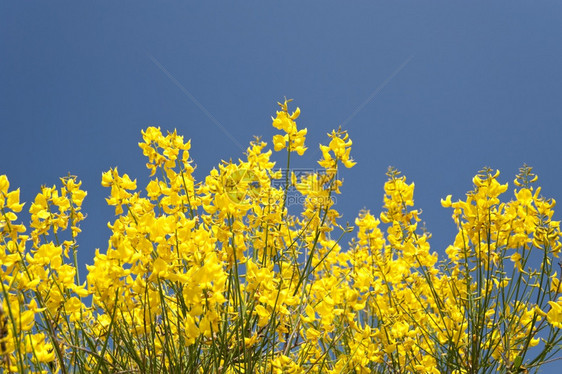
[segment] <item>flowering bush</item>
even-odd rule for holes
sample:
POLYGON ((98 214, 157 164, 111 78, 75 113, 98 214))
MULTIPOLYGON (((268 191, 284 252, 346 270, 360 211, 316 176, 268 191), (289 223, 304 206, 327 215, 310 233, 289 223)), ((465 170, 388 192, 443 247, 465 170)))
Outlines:
POLYGON ((143 131, 141 146, 152 179, 142 191, 129 176, 112 169, 102 175, 102 185, 111 189, 107 203, 115 208, 116 219, 108 225, 112 231, 106 251, 97 250, 84 284, 79 276, 76 255, 85 190, 73 175, 61 179, 61 187, 43 187, 28 210, 32 220, 27 227, 17 221, 24 204, 5 176, 0 176, 0 272, 2 287, 0 317, 0 365, 4 372, 113 373, 369 373, 373 372, 470 373, 535 371, 561 349, 562 303, 558 260, 561 248, 559 222, 552 221, 554 201, 542 197, 531 168, 524 166, 515 180, 514 196, 507 203, 499 200, 509 187, 499 181, 499 172, 484 168, 473 180, 474 188, 462 200, 443 199, 442 206, 450 208, 459 233, 441 260, 430 248, 430 234, 418 227, 421 211, 414 209, 414 186, 394 168, 388 169, 382 213, 377 217, 363 210, 355 221, 356 228, 339 226, 333 196, 340 193, 339 168, 355 166, 350 154, 352 142, 345 130, 332 131, 328 145, 320 145, 322 157, 318 171, 298 176, 290 171, 291 156, 304 154, 307 129, 297 130, 298 109, 291 113, 285 100, 272 123, 282 133, 273 136, 274 150, 287 152, 287 173, 275 168, 265 142, 258 139, 250 143, 244 160, 223 162, 201 182, 195 182, 189 144, 175 132, 165 135, 155 126, 143 131), (288 194, 295 189, 302 198, 300 215, 288 214, 288 194))

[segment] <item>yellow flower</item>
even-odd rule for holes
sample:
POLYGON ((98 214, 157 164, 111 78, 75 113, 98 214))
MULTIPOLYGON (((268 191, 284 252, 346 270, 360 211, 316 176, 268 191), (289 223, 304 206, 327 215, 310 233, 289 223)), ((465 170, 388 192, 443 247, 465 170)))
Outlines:
POLYGON ((303 155, 307 148, 304 145, 307 133, 307 129, 298 130, 295 120, 300 116, 300 110, 298 107, 291 115, 288 110, 288 103, 292 100, 285 100, 284 104, 278 103, 281 108, 281 111, 277 111, 275 118, 272 118, 272 126, 286 133, 282 135, 278 134, 274 135, 273 142, 275 151, 279 151, 283 149, 287 148, 289 152, 296 152, 300 155, 303 155))
POLYGON ((548 312, 546 317, 547 317, 548 322, 553 326, 557 328, 562 328, 562 298, 559 298, 557 302, 552 301, 548 301, 548 305, 549 304, 551 308, 548 312))
POLYGON ((343 131, 340 127, 338 130, 328 134, 331 140, 328 146, 320 145, 320 149, 323 155, 323 160, 318 161, 319 165, 329 170, 335 170, 337 161, 342 162, 345 167, 350 168, 357 164, 350 158, 350 154, 352 142, 349 138, 347 131, 343 131), (333 156, 329 153, 333 153, 333 156))
POLYGON ((11 210, 16 213, 20 212, 25 203, 19 203, 20 195, 20 189, 18 188, 17 190, 9 192, 6 196, 7 197, 7 201, 6 206, 11 210))
POLYGON ((450 195, 447 195, 445 200, 441 199, 441 205, 446 208, 452 206, 452 202, 451 201, 452 195, 448 194, 450 195))
POLYGON ((274 147, 275 151, 279 151, 285 148, 286 148, 288 137, 287 135, 282 135, 276 134, 278 135, 274 135, 273 140, 274 147))

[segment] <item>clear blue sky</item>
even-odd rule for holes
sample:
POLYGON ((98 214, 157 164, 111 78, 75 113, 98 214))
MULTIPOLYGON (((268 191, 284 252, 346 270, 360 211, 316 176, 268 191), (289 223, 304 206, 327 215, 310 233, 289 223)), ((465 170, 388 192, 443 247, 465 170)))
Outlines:
POLYGON ((283 97, 293 98, 302 111, 298 126, 309 128, 308 151, 298 165, 311 167, 321 155, 316 151, 319 142, 325 142, 327 132, 343 123, 354 142, 352 154, 359 164, 343 174, 345 181, 337 206, 350 223, 363 206, 380 213, 386 168, 393 164, 416 184, 416 204, 433 236, 433 248, 441 252, 452 237, 454 228, 449 211, 440 206, 439 200, 451 192, 456 200, 472 187, 471 178, 483 165, 502 170, 501 180, 510 182, 524 162, 535 168, 545 195, 562 202, 562 87, 562 3, 558 1, 385 1, 183 2, 108 1, 84 2, 2 1, 0 5, 0 173, 7 174, 13 186, 21 186, 23 199, 29 203, 42 184, 52 185, 69 172, 80 177, 88 194, 80 246, 82 263, 90 263, 94 248, 106 249, 112 209, 104 204, 108 191, 100 186, 101 173, 114 166, 146 182, 145 161, 137 145, 141 129, 153 124, 191 137, 200 180, 219 160, 242 157, 242 150, 220 129, 219 122, 244 148, 254 135, 262 135, 269 143, 274 132, 270 119, 283 97))

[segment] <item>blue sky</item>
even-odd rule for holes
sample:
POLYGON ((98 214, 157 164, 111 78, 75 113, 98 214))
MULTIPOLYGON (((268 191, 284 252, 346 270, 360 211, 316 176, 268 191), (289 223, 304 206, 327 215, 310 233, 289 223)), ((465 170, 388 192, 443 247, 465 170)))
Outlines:
POLYGON ((109 192, 100 185, 101 173, 114 166, 143 182, 148 179, 139 147, 141 129, 154 124, 190 137, 199 180, 221 160, 243 156, 237 142, 245 147, 254 135, 262 135, 269 143, 274 132, 270 118, 285 95, 303 110, 298 127, 308 127, 308 151, 295 166, 316 166, 318 142, 326 142, 326 133, 343 123, 354 142, 352 154, 359 164, 343 173, 345 181, 336 206, 350 223, 363 206, 378 214, 382 203, 382 189, 388 165, 394 165, 416 184, 416 205, 433 236, 432 247, 441 253, 455 233, 450 211, 440 207, 440 199, 451 193, 456 200, 472 188, 471 179, 484 165, 501 170, 501 180, 510 182, 524 162, 534 167, 545 195, 562 202, 562 160, 560 148, 562 117, 562 3, 555 1, 392 1, 178 2, 113 1, 75 2, 4 1, 0 3, 0 84, 1 174, 7 174, 13 186, 22 187, 22 199, 30 203, 42 184, 51 185, 69 173, 79 176, 88 194, 84 208, 89 216, 82 226, 80 260, 89 264, 95 248, 106 249, 112 210, 104 201, 109 192), (236 141, 224 135, 222 125, 236 141))

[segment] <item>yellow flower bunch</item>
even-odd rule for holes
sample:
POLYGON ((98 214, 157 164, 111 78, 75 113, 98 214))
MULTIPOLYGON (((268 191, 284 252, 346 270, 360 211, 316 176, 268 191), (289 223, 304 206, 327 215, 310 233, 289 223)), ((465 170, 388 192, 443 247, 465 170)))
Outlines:
POLYGON ((474 189, 455 202, 450 194, 441 203, 451 210, 458 233, 440 257, 431 247, 431 234, 419 225, 422 212, 414 207, 414 184, 393 167, 388 170, 380 215, 361 210, 353 227, 341 227, 335 197, 343 187, 339 168, 354 166, 349 135, 341 128, 328 134, 328 145, 321 145, 320 169, 303 174, 290 169, 291 156, 304 154, 307 129, 297 129, 300 108, 291 113, 286 99, 273 119, 273 127, 282 133, 273 135, 273 150, 287 152, 286 170, 276 169, 266 142, 257 137, 238 161, 223 161, 201 181, 195 181, 189 143, 175 131, 165 134, 157 127, 144 129, 139 147, 148 160, 149 182, 140 189, 136 180, 114 168, 102 174, 101 184, 109 189, 108 205, 116 207, 107 248, 97 249, 83 284, 79 278, 76 253, 85 193, 75 176, 62 177, 60 186, 43 187, 29 207, 30 223, 25 226, 18 217, 24 205, 4 174, 0 176, 0 366, 3 372, 122 373, 428 373, 525 372, 534 370, 561 350, 562 302, 559 261, 561 247, 560 222, 553 220, 555 201, 543 197, 530 167, 524 166, 516 178, 511 200, 505 198, 509 185, 500 181, 499 172, 485 168, 473 178, 474 189))
POLYGON ((294 113, 289 114, 288 104, 292 100, 285 100, 283 104, 278 103, 281 108, 277 113, 275 118, 272 118, 273 122, 273 127, 285 131, 284 135, 277 134, 273 138, 273 142, 275 151, 279 151, 283 149, 287 148, 289 152, 296 152, 300 155, 303 155, 307 148, 304 144, 307 132, 307 128, 298 131, 295 120, 300 116, 300 110, 298 106, 294 113))

